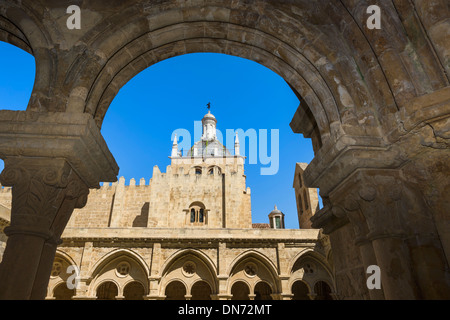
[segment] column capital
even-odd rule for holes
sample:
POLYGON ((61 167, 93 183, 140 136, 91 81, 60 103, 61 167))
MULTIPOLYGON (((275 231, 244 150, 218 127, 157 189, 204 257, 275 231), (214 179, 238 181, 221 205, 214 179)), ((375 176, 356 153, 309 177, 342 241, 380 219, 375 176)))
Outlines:
POLYGON ((90 188, 99 188, 99 182, 116 182, 119 169, 91 115, 82 113, 67 113, 51 112, 47 113, 28 111, 18 111, 0 110, 0 158, 4 159, 26 157, 36 159, 64 159, 77 173, 82 181, 90 188))
POLYGON ((74 208, 81 208, 86 204, 89 191, 88 186, 80 179, 78 175, 64 159, 56 158, 52 159, 48 158, 8 157, 5 161, 5 167, 0 176, 1 185, 12 187, 12 198, 11 221, 10 226, 5 228, 5 232, 9 237, 17 233, 35 235, 40 237, 57 245, 60 241, 60 237, 71 215, 74 208))

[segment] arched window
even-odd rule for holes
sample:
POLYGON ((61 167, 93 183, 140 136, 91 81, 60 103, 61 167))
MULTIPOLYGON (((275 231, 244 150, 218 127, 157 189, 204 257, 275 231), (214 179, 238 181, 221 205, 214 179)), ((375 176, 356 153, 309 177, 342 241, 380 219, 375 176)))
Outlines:
POLYGON ((189 210, 189 220, 188 224, 191 226, 202 226, 207 224, 208 223, 207 214, 207 210, 206 210, 204 205, 200 202, 195 202, 190 205, 189 210))
POLYGON ((249 295, 250 291, 248 285, 241 281, 237 281, 239 282, 234 283, 231 289, 231 292, 232 296, 231 300, 249 300, 249 295))
POLYGON ((115 300, 115 298, 118 294, 118 289, 116 285, 112 282, 106 282, 102 284, 97 288, 97 299, 100 300, 115 300))
POLYGON ((303 197, 305 210, 308 210, 309 208, 309 203, 306 190, 304 190, 303 193, 303 197))
POLYGON ((331 289, 329 285, 326 282, 322 281, 318 281, 314 286, 314 290, 317 295, 315 299, 316 300, 333 300, 332 296, 331 295, 331 289))
POLYGON ((198 281, 192 286, 191 291, 191 296, 192 294, 191 300, 211 300, 211 288, 209 284, 207 282, 203 281, 198 281))
POLYGON ((302 281, 298 280, 293 284, 291 289, 292 291, 293 296, 292 300, 310 300, 309 295, 308 297, 309 291, 307 285, 302 281))
POLYGON ((72 298, 75 294, 75 290, 73 289, 69 289, 66 284, 65 282, 60 284, 54 289, 54 296, 55 300, 71 300, 72 298))
POLYGON ((185 286, 182 282, 178 281, 174 281, 167 285, 167 286, 165 290, 166 300, 185 300, 186 291, 186 287, 185 286))
POLYGON ((125 298, 125 300, 144 300, 145 290, 142 284, 136 281, 133 281, 125 286, 123 294, 125 298))
POLYGON ((298 203, 300 215, 302 215, 304 210, 303 209, 303 202, 302 197, 300 194, 298 197, 297 203, 298 203))
POLYGON ((276 229, 281 229, 281 218, 279 217, 275 217, 275 221, 276 229))
POLYGON ((202 168, 197 167, 196 169, 195 167, 195 174, 198 175, 202 175, 202 168))
POLYGON ((255 300, 273 300, 271 294, 272 294, 272 290, 270 286, 267 283, 263 282, 259 282, 255 287, 254 291, 255 293, 255 300))
POLYGON ((208 172, 209 175, 214 175, 214 168, 210 168, 208 172))

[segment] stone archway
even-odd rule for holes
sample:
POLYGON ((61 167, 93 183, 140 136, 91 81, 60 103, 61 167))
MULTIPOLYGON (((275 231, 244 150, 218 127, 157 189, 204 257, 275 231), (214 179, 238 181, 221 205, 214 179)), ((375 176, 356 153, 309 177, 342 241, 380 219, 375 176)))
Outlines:
POLYGON ((56 300, 71 300, 75 295, 75 290, 73 289, 69 289, 66 284, 65 282, 59 284, 54 288, 53 293, 53 298, 56 300))
POLYGON ((324 281, 319 281, 315 283, 314 287, 315 299, 318 300, 333 300, 331 294, 332 292, 330 286, 324 281))
POLYGON ((231 296, 232 294, 231 300, 250 300, 249 296, 250 292, 250 290, 249 285, 242 281, 236 281, 231 287, 231 296))
POLYGON ((116 284, 114 282, 110 281, 106 281, 102 283, 96 288, 96 296, 98 300, 115 300, 118 295, 118 288, 116 284))
POLYGON ((145 289, 143 285, 139 282, 135 281, 132 281, 125 286, 123 290, 123 295, 125 300, 144 300, 145 293, 145 289))
POLYGON ((160 272, 162 279, 159 284, 160 290, 160 294, 164 294, 165 288, 174 281, 182 283, 186 291, 185 294, 188 299, 195 299, 206 300, 211 299, 211 295, 217 294, 217 288, 218 286, 215 266, 210 257, 200 250, 192 249, 181 249, 172 254, 164 263, 161 267, 160 272))
POLYGON ((165 291, 166 300, 185 300, 186 292, 186 286, 180 281, 175 280, 173 281, 172 281, 166 286, 165 291))
POLYGON ((0 269, 0 298, 43 298, 57 244, 74 208, 84 207, 90 188, 97 188, 100 182, 116 181, 118 167, 99 130, 110 103, 121 87, 136 74, 156 62, 178 55, 193 52, 218 52, 247 58, 260 63, 276 72, 288 82, 302 102, 290 125, 294 131, 312 139, 316 157, 305 171, 305 185, 319 188, 326 207, 313 218, 313 226, 330 235, 339 294, 347 298, 366 296, 391 299, 446 298, 450 296, 449 271, 450 242, 448 218, 449 161, 448 110, 450 105, 449 66, 449 43, 439 30, 449 29, 449 10, 446 0, 436 0, 432 9, 423 1, 407 2, 393 1, 382 5, 383 25, 382 30, 370 30, 365 26, 368 1, 261 1, 211 1, 200 7, 193 2, 180 3, 174 0, 152 3, 140 0, 126 0, 111 6, 104 4, 81 8, 87 25, 80 31, 74 32, 66 28, 60 13, 66 9, 60 2, 5 1, 0 4, 2 25, 1 38, 35 55, 38 77, 26 112, 0 111, 0 157, 5 160, 5 168, 0 177, 2 185, 13 187, 11 226, 4 230, 9 237, 0 269), (384 283, 381 295, 364 287, 366 268, 371 265, 379 265, 384 283), (40 194, 31 201, 30 194, 40 194))
POLYGON ((191 288, 191 300, 211 300, 211 295, 212 293, 210 285, 205 281, 196 281, 191 288))
POLYGON ((292 284, 291 291, 293 295, 292 300, 310 300, 310 296, 309 298, 310 293, 308 287, 305 282, 301 281, 302 280, 297 280, 292 284))
POLYGON ((273 293, 272 290, 272 289, 269 284, 263 281, 257 283, 254 289, 255 296, 255 300, 273 300, 273 299, 271 295, 273 293))

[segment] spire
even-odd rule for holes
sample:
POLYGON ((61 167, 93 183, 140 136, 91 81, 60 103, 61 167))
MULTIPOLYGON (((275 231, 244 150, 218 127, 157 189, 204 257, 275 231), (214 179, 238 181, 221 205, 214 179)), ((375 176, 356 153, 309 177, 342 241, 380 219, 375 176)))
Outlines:
POLYGON ((239 156, 240 154, 240 146, 239 142, 238 133, 236 133, 235 144, 235 156, 239 156))
POLYGON ((178 150, 177 135, 175 135, 172 148, 171 157, 178 157, 178 150))
POLYGON ((175 133, 173 144, 173 146, 177 146, 178 145, 177 142, 177 136, 175 133))
POLYGON ((213 141, 217 139, 216 132, 216 125, 217 121, 215 117, 211 114, 210 110, 211 106, 211 103, 207 103, 208 113, 203 117, 202 122, 202 126, 203 130, 202 139, 204 141, 213 141))

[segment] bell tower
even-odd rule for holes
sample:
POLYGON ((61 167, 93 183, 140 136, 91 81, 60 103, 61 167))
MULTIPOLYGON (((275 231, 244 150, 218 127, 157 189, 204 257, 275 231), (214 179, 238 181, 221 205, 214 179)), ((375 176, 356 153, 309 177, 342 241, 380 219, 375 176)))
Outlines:
POLYGON ((208 113, 203 117, 202 122, 202 136, 201 140, 207 142, 211 142, 216 140, 217 138, 216 129, 217 121, 215 117, 211 114, 210 109, 210 103, 208 103, 208 113))

